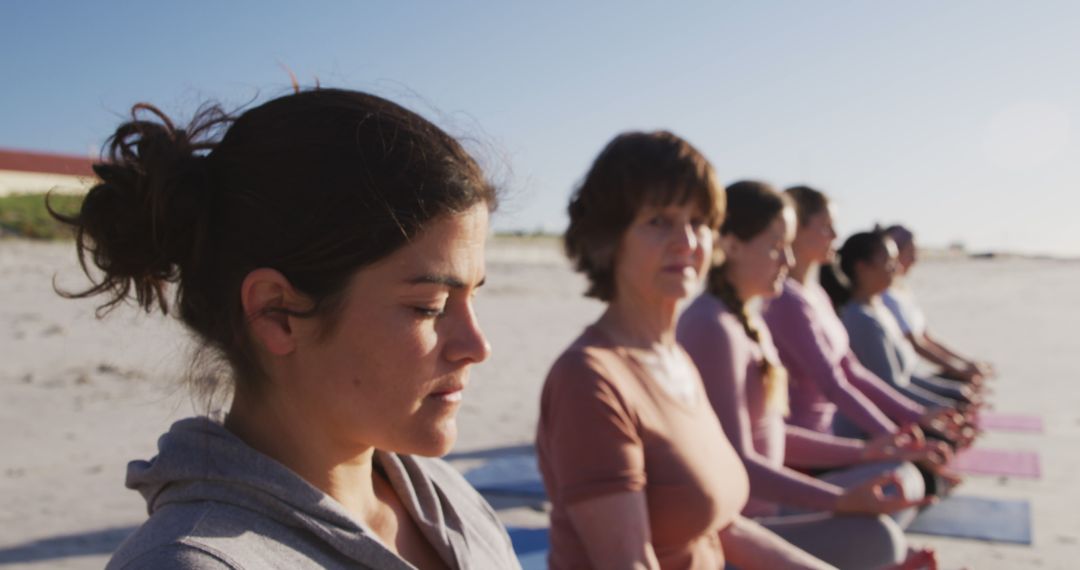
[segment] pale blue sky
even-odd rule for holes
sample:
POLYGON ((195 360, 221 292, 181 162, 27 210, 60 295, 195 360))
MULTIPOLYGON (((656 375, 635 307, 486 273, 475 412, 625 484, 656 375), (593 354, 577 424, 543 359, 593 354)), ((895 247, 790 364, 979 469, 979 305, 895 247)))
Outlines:
POLYGON ((479 154, 510 192, 496 227, 562 231, 566 198, 603 144, 622 129, 668 128, 690 140, 708 155, 725 181, 758 177, 782 186, 805 182, 827 191, 836 201, 843 234, 880 222, 905 221, 928 246, 963 240, 970 248, 1080 255, 1080 34, 1080 3, 967 1, 615 2, 189 2, 171 4, 129 1, 76 2, 8 0, 0 4, 0 78, 0 146, 77 153, 96 151, 131 104, 145 99, 182 118, 208 97, 232 106, 288 92, 287 65, 306 86, 315 83, 374 91, 418 110, 456 134, 477 140, 479 154))

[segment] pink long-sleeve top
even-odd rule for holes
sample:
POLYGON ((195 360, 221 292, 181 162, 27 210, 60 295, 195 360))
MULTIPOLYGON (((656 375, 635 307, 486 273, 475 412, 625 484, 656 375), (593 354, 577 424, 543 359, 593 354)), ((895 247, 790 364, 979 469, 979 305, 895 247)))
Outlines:
POLYGON ((895 431, 897 422, 905 423, 916 422, 924 412, 924 408, 901 394, 860 364, 851 351, 847 331, 835 312, 827 295, 820 285, 812 281, 804 286, 790 277, 785 282, 782 294, 766 304, 763 315, 777 347, 782 362, 789 374, 790 415, 788 423, 823 433, 830 433, 834 415, 838 411, 857 426, 871 435, 895 431))
POLYGON ((863 449, 862 442, 785 425, 781 410, 766 405, 762 365, 767 355, 777 362, 776 349, 763 322, 754 323, 759 332, 758 344, 750 338, 734 313, 715 296, 705 292, 691 303, 681 317, 678 326, 678 338, 699 369, 710 401, 730 441, 746 467, 750 483, 750 499, 742 513, 747 516, 766 516, 776 514, 782 504, 814 510, 833 510, 843 489, 786 467, 785 463, 802 467, 834 467, 850 465, 860 461, 863 449))

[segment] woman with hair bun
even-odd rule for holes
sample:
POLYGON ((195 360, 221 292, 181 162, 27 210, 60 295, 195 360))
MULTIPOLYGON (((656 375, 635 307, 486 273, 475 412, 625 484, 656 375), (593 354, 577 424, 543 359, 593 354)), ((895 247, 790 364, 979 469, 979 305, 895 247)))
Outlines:
MULTIPOLYGON (((694 300, 681 315, 677 337, 700 371, 710 402, 749 475, 751 497, 743 512, 799 547, 840 568, 880 568, 908 560, 908 549, 901 525, 911 521, 915 507, 924 504, 922 479, 916 467, 903 460, 925 459, 930 449, 917 446, 909 434, 885 433, 868 442, 820 433, 784 423, 788 407, 787 374, 758 310, 758 301, 779 295, 792 260, 790 246, 796 230, 796 214, 788 198, 761 181, 740 181, 727 186, 727 215, 719 230, 723 261, 708 272, 705 292, 694 300), (832 470, 818 479, 795 469, 832 470)), ((921 551, 910 558, 926 562, 933 557, 931 552, 921 551)))
POLYGON ((979 399, 973 387, 944 379, 923 379, 914 372, 919 359, 916 351, 904 337, 898 324, 881 299, 882 294, 891 286, 898 266, 896 244, 883 230, 876 229, 869 232, 859 232, 849 237, 837 253, 838 261, 834 266, 822 269, 821 276, 822 284, 829 294, 850 337, 852 350, 861 363, 876 375, 913 400, 927 407, 950 408, 966 407, 979 399))
MULTIPOLYGON (((902 332, 919 355, 931 363, 940 367, 943 376, 981 387, 986 379, 994 375, 992 364, 965 356, 947 345, 936 336, 929 333, 926 318, 906 283, 906 278, 917 261, 917 249, 913 232, 901 224, 886 227, 885 232, 895 242, 898 252, 896 274, 892 285, 882 295, 882 300, 895 318, 902 332)), ((934 379, 924 387, 933 390, 942 385, 934 379)), ((947 393, 956 388, 945 383, 947 393)))
POLYGON ((554 363, 544 384, 537 434, 538 461, 552 509, 549 569, 720 569, 731 563, 745 570, 833 568, 740 514, 749 494, 746 473, 712 409, 693 362, 675 340, 677 306, 695 291, 711 262, 716 230, 724 217, 724 194, 710 163, 696 148, 670 132, 620 133, 600 152, 570 202, 565 244, 567 254, 588 280, 587 294, 608 303, 603 315, 577 338, 554 363))
MULTIPOLYGON (((839 319, 827 294, 818 282, 819 268, 833 259, 835 234, 830 201, 821 191, 805 186, 798 186, 785 190, 794 205, 798 227, 791 247, 794 259, 779 295, 765 303, 763 315, 789 377, 790 413, 786 422, 817 432, 850 437, 875 437, 884 434, 908 433, 917 441, 924 440, 924 429, 953 441, 961 441, 965 437, 963 417, 948 408, 927 408, 903 395, 863 366, 852 352, 847 331, 839 319)), ((926 443, 936 452, 919 466, 935 473, 943 473, 952 450, 940 441, 926 443)), ((941 490, 931 484, 925 491, 932 496, 941 490)))
MULTIPOLYGON (((139 104, 110 140, 107 156, 93 168, 102 180, 88 192, 79 214, 59 218, 75 227, 79 259, 94 285, 72 297, 104 296, 104 310, 133 298, 141 308, 176 314, 210 352, 227 363, 231 404, 226 415, 181 419, 159 439, 156 458, 129 463, 127 485, 145 497, 150 518, 116 551, 108 568, 518 568, 507 534, 483 499, 450 467, 434 457, 447 453, 456 438, 455 418, 471 365, 485 360, 490 350, 473 313, 473 294, 484 281, 484 242, 497 195, 477 165, 457 141, 420 116, 385 99, 354 91, 319 89, 279 97, 233 118, 210 106, 182 130, 153 107, 139 104)), ((202 390, 216 390, 215 377, 193 370, 202 390)))

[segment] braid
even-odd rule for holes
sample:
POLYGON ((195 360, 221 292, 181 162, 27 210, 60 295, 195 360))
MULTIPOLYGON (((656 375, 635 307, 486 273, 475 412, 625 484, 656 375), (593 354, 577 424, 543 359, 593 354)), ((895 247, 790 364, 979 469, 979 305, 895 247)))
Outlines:
MULTIPOLYGON (((737 294, 725 271, 726 262, 712 268, 708 276, 708 291, 725 304, 738 320, 748 337, 761 348, 761 334, 751 321, 749 312, 745 303, 737 294)), ((789 413, 787 382, 788 378, 787 371, 780 363, 773 361, 763 349, 763 357, 761 365, 762 380, 764 385, 766 408, 780 410, 786 417, 789 413)))

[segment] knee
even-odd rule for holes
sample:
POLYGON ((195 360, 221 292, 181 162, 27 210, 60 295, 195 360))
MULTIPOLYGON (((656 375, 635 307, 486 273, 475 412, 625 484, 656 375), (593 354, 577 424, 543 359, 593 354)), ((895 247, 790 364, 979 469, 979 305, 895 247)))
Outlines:
MULTIPOLYGON (((895 489, 886 493, 892 495, 901 492, 907 501, 921 501, 927 494, 926 483, 922 472, 913 464, 909 462, 898 462, 890 465, 890 470, 899 480, 900 489, 895 489)), ((912 507, 891 513, 888 518, 902 529, 910 525, 918 514, 918 508, 912 507)))
POLYGON ((863 569, 888 567, 902 562, 906 557, 908 545, 902 529, 893 519, 885 515, 860 515, 835 519, 836 524, 830 529, 834 536, 843 537, 837 541, 828 543, 839 550, 823 549, 820 553, 816 552, 822 559, 842 569, 863 569))
POLYGON ((912 462, 890 462, 881 464, 881 473, 891 473, 895 475, 899 481, 901 489, 887 489, 886 493, 891 496, 895 496, 898 491, 902 491, 905 498, 912 501, 917 501, 923 499, 926 495, 927 491, 924 478, 920 470, 912 462))
POLYGON ((922 474, 916 466, 910 462, 902 462, 897 465, 895 471, 900 481, 904 492, 904 496, 909 500, 915 501, 923 499, 926 495, 926 486, 922 474))
POLYGON ((876 554, 875 558, 880 562, 880 566, 885 566, 900 563, 906 558, 908 547, 905 535, 899 524, 887 515, 878 515, 872 519, 873 523, 868 526, 865 538, 866 549, 871 549, 876 554))

